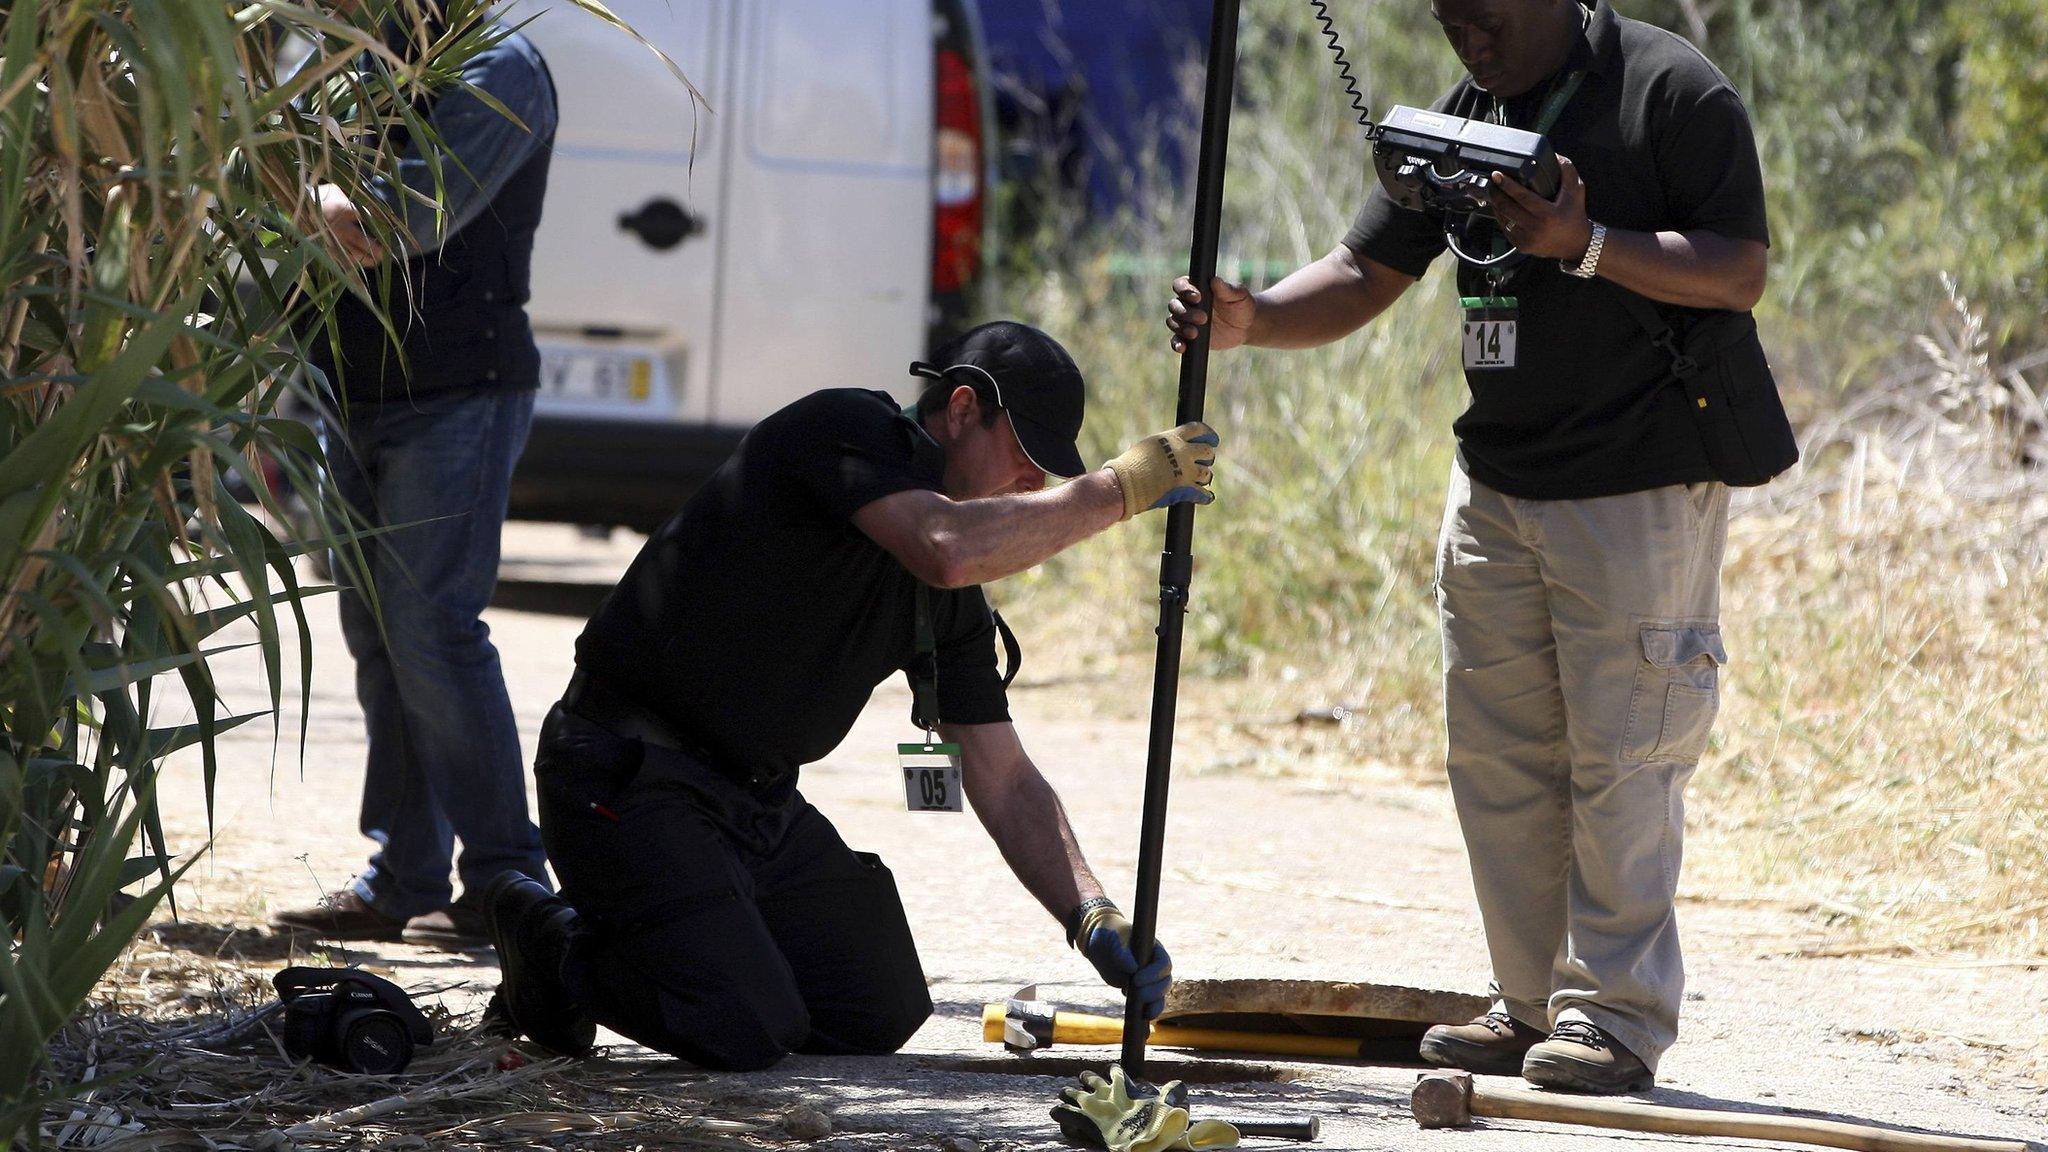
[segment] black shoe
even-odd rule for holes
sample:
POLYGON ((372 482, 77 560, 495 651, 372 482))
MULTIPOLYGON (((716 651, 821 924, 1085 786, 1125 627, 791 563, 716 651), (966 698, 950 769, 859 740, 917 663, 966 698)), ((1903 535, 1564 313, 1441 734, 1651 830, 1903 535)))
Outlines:
POLYGON ((406 942, 461 951, 477 950, 491 947, 488 907, 482 894, 465 891, 462 897, 446 908, 413 918, 404 924, 403 938, 406 942))
POLYGON ((1529 1049, 1521 1073, 1526 1080, 1543 1087, 1582 1093, 1606 1095, 1649 1091, 1655 1080, 1645 1063, 1603 1030, 1583 1021, 1565 1021, 1557 1026, 1549 1039, 1529 1049))
POLYGON ((537 882, 516 871, 506 871, 493 878, 484 895, 491 937, 504 977, 493 1002, 516 1031, 556 1053, 578 1057, 588 1055, 595 1041, 595 1022, 573 999, 561 976, 578 917, 573 908, 537 882))
POLYGON ((1432 1065, 1486 1074, 1517 1075, 1523 1071, 1525 1053, 1544 1038, 1541 1030, 1514 1019, 1505 1012, 1494 1011, 1463 1025, 1438 1025, 1428 1029, 1420 1043, 1419 1050, 1423 1059, 1432 1065))
POLYGON ((400 940, 407 921, 402 918, 386 915, 373 907, 350 886, 322 896, 316 904, 309 907, 278 912, 272 918, 272 923, 279 928, 312 933, 321 939, 337 941, 395 941, 400 940))

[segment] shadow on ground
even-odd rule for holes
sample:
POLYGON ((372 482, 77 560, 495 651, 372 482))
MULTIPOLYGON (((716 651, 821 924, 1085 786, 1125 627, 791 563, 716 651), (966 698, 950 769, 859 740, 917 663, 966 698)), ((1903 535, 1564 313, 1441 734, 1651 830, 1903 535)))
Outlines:
POLYGON ((496 585, 491 606, 502 609, 586 619, 593 614, 613 587, 609 584, 567 583, 549 581, 514 579, 500 579, 496 585))

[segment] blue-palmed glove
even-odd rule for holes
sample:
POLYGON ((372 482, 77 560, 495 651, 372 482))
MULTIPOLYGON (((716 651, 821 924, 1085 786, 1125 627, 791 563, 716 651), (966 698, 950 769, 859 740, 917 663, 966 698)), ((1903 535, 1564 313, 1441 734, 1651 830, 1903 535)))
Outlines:
POLYGON ((1155 1018, 1163 1011, 1165 995, 1172 982, 1171 959, 1166 949, 1155 940, 1150 961, 1141 970, 1130 947, 1131 924, 1117 908, 1105 899, 1083 903, 1069 942, 1087 958, 1107 984, 1139 999, 1147 1020, 1155 1018))
POLYGON ((1214 498, 1209 486, 1220 440, 1214 430, 1202 422, 1192 422, 1146 437, 1106 464, 1118 482, 1124 498, 1125 520, 1141 512, 1181 503, 1210 504, 1214 498))

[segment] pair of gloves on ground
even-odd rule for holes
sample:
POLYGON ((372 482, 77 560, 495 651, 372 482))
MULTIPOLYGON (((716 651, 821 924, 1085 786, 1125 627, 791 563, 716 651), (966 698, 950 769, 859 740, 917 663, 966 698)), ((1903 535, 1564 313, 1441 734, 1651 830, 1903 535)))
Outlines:
POLYGON ((1062 1102, 1050 1111, 1068 1142, 1115 1152, 1148 1152, 1236 1148, 1241 1137, 1236 1127, 1218 1120, 1192 1121, 1187 1108, 1186 1087, 1179 1081, 1170 1081, 1161 1088, 1127 1077, 1120 1065, 1111 1064, 1109 1078, 1085 1070, 1078 1076, 1078 1085, 1061 1090, 1062 1102))

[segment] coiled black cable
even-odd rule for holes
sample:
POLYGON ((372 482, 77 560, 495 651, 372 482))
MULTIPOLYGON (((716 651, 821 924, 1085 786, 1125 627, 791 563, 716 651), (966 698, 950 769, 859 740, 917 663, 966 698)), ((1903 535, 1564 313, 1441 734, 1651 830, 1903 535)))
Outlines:
POLYGON ((1347 58, 1325 0, 1308 0, 1325 37, 1352 107, 1357 112, 1359 124, 1370 131, 1373 127, 1369 111, 1347 58))

